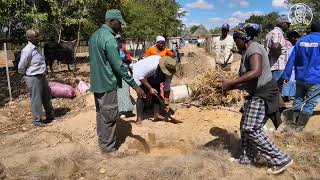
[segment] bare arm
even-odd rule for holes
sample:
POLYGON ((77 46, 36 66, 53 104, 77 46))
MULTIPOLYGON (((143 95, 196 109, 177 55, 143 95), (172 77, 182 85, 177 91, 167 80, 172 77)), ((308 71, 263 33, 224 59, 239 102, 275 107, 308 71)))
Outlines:
POLYGON ((282 47, 280 43, 275 43, 271 46, 270 51, 270 53, 276 57, 279 57, 281 55, 282 51, 282 47))
POLYGON ((251 70, 245 73, 237 79, 229 81, 224 81, 221 88, 228 89, 231 87, 238 86, 249 81, 259 77, 262 73, 262 58, 260 54, 253 54, 250 58, 250 68, 251 70))

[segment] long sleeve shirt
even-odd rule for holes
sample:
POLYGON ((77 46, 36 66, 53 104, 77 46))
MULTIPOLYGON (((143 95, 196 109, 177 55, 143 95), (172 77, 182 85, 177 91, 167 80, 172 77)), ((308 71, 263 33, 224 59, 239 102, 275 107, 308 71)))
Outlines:
POLYGON ((22 49, 21 54, 20 60, 18 66, 18 72, 25 75, 30 76, 44 74, 46 70, 46 65, 44 56, 40 53, 39 48, 30 42, 28 42, 28 44, 22 49))
POLYGON ((284 80, 289 80, 291 76, 293 67, 295 70, 295 79, 298 81, 309 84, 320 84, 320 33, 313 32, 308 35, 301 38, 296 44, 291 55, 290 55, 289 59, 282 76, 284 80))
POLYGON ((90 71, 90 82, 91 86, 90 91, 97 93, 101 93, 117 89, 119 85, 121 88, 121 79, 127 82, 133 88, 138 87, 134 80, 129 74, 127 65, 123 64, 123 63, 120 57, 119 49, 117 40, 115 38, 115 33, 109 26, 104 25, 91 35, 89 42, 89 49, 90 71))

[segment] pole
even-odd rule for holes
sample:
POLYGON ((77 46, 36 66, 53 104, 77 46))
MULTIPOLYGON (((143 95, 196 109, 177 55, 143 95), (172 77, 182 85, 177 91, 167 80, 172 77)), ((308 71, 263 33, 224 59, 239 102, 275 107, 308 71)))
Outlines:
POLYGON ((8 61, 7 53, 7 49, 6 45, 8 44, 4 43, 4 56, 6 67, 6 71, 8 86, 10 101, 12 101, 12 97, 11 86, 9 74, 8 61))

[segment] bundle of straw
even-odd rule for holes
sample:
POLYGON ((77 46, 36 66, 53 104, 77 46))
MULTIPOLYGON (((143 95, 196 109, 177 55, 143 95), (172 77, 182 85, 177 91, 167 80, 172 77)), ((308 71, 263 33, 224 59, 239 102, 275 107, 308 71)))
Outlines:
POLYGON ((238 75, 235 73, 231 72, 227 72, 218 70, 219 71, 211 72, 207 72, 201 77, 197 79, 193 82, 190 85, 191 88, 193 93, 192 94, 192 99, 193 101, 197 101, 200 105, 205 106, 225 106, 229 107, 232 106, 239 105, 239 103, 243 102, 243 93, 241 90, 237 90, 223 91, 221 87, 220 86, 221 82, 225 79, 235 79, 238 75))

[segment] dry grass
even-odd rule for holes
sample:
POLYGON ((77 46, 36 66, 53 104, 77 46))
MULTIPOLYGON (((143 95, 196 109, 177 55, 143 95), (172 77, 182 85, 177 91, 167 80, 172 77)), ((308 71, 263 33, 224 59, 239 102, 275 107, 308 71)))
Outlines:
POLYGON ((192 97, 193 101, 197 101, 201 104, 199 105, 208 106, 233 106, 238 104, 242 102, 243 100, 243 92, 239 90, 233 90, 225 92, 219 87, 220 83, 226 78, 231 79, 233 79, 238 76, 235 73, 222 71, 217 70, 219 71, 205 73, 203 76, 192 82, 190 86, 193 92, 192 97))
MULTIPOLYGON (((21 130, 25 131, 34 128, 32 124, 32 117, 30 104, 28 95, 25 86, 21 87, 19 91, 17 90, 13 91, 16 93, 21 93, 19 97, 12 102, 5 105, 4 107, 0 108, 0 115, 7 117, 10 123, 0 121, 0 134, 12 134, 21 130)), ((52 100, 53 106, 55 109, 55 116, 58 118, 64 117, 68 115, 76 114, 86 108, 86 96, 80 95, 78 92, 76 97, 72 99, 62 98, 55 98, 52 100)), ((48 81, 53 81, 71 85, 77 91, 77 85, 81 79, 89 83, 89 72, 83 72, 79 71, 74 73, 72 72, 61 72, 54 74, 48 76, 48 81)))

